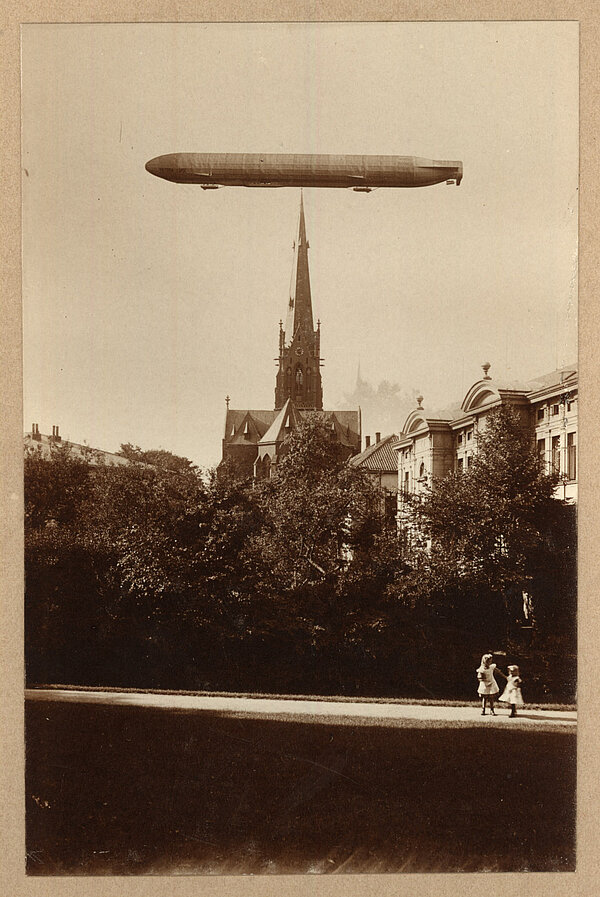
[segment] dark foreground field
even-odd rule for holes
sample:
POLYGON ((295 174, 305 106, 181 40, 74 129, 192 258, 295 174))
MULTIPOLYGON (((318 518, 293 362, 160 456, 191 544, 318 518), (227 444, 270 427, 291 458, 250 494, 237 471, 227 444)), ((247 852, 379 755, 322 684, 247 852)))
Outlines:
POLYGON ((483 726, 348 725, 220 717, 216 714, 135 707, 31 702, 27 708, 26 816, 28 873, 33 875, 215 873, 570 871, 575 866, 575 733, 483 726))

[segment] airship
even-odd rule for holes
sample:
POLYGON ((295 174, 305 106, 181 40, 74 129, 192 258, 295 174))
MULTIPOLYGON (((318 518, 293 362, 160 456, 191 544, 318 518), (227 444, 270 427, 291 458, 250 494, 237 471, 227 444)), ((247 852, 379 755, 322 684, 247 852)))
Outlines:
POLYGON ((445 182, 460 185, 463 174, 462 161, 437 161, 411 156, 371 155, 278 154, 171 153, 154 158, 146 163, 145 169, 155 176, 177 183, 200 185, 204 190, 227 186, 264 187, 309 187, 348 188, 360 192, 368 192, 382 187, 393 188, 423 187, 445 182))

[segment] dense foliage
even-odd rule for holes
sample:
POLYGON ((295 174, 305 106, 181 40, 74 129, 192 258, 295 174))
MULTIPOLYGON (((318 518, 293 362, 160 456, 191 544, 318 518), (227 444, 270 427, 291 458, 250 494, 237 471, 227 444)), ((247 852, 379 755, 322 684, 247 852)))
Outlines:
POLYGON ((32 449, 25 457, 26 605, 27 672, 29 681, 175 688, 439 696, 465 696, 472 692, 472 664, 488 646, 530 656, 534 692, 570 695, 573 677, 567 662, 574 652, 575 527, 571 509, 552 498, 554 483, 540 468, 514 418, 504 412, 490 417, 473 464, 464 475, 448 477, 406 510, 408 528, 398 533, 395 520, 385 515, 384 495, 368 474, 343 462, 338 445, 315 416, 294 432, 271 479, 254 483, 237 478, 233 470, 202 473, 184 457, 122 445, 129 466, 108 467, 96 456, 74 458, 66 445, 54 447, 49 458, 32 449), (523 615, 523 592, 528 594, 529 620, 523 615), (550 663, 549 645, 563 664, 550 663))

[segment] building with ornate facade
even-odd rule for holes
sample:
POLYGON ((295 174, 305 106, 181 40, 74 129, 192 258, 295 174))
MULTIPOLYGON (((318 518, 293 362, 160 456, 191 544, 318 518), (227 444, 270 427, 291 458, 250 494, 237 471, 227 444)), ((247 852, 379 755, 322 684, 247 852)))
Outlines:
POLYGON ((360 450, 361 440, 360 410, 324 410, 321 368, 323 361, 320 354, 320 320, 314 328, 308 257, 309 244, 307 239, 303 201, 301 197, 297 238, 294 244, 294 260, 285 326, 280 320, 278 367, 275 386, 274 410, 231 409, 228 398, 222 449, 221 467, 228 461, 233 463, 241 475, 263 478, 270 478, 273 467, 285 452, 291 434, 308 414, 317 413, 340 448, 343 457, 349 458, 360 450))
POLYGON ((408 415, 395 448, 398 456, 398 497, 400 514, 404 497, 421 491, 435 479, 468 468, 477 450, 477 433, 485 424, 485 419, 491 410, 502 405, 509 405, 516 410, 531 435, 532 445, 544 461, 548 472, 554 472, 560 475, 555 497, 572 502, 577 501, 577 416, 578 374, 576 365, 564 367, 525 383, 496 380, 489 376, 490 364, 482 365, 483 377, 471 386, 460 405, 438 414, 429 414, 423 406, 423 396, 417 397, 418 406, 408 415))

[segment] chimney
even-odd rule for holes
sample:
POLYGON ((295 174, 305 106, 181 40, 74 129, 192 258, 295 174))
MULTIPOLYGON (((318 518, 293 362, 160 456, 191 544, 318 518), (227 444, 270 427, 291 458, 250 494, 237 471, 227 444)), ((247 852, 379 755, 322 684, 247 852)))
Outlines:
POLYGON ((376 443, 379 443, 381 439, 381 434, 380 432, 376 432, 376 443))
POLYGON ((366 435, 365 438, 365 449, 370 447, 370 435, 366 435))
POLYGON ((59 434, 59 426, 57 425, 53 425, 52 430, 52 440, 57 442, 61 442, 61 438, 59 434))
POLYGON ((36 422, 32 424, 32 429, 31 433, 32 439, 37 441, 41 441, 41 435, 39 432, 39 426, 36 422))

